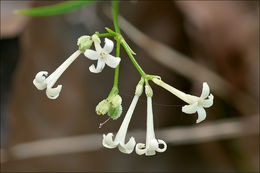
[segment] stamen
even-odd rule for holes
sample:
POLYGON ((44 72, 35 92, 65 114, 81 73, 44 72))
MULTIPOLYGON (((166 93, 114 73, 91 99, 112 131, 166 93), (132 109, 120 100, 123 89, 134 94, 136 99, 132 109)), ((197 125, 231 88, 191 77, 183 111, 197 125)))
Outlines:
POLYGON ((103 128, 101 127, 108 122, 111 118, 110 117, 102 123, 99 124, 99 128, 103 128))

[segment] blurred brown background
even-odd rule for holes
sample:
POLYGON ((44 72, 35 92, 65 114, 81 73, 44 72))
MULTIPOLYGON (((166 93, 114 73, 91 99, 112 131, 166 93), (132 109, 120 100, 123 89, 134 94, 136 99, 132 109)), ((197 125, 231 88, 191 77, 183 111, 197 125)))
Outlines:
MULTIPOLYGON (((137 54, 136 59, 147 73, 160 75, 163 80, 181 90, 196 95, 200 95, 203 81, 207 81, 215 98, 213 106, 207 110, 207 118, 202 124, 195 124, 198 115, 187 115, 181 112, 181 107, 185 104, 166 91, 152 84, 154 92, 154 113, 156 136, 167 141, 168 147, 167 151, 152 157, 139 156, 134 153, 128 155, 120 153, 117 149, 111 150, 101 147, 102 134, 117 131, 124 116, 116 121, 110 121, 99 130, 98 125, 107 118, 96 115, 95 108, 98 102, 107 97, 113 83, 114 70, 106 67, 101 74, 90 73, 88 68, 93 62, 81 55, 68 69, 55 84, 62 84, 63 88, 57 100, 51 100, 47 98, 44 91, 38 91, 32 83, 36 73, 45 70, 51 73, 68 57, 77 49, 77 38, 83 35, 91 35, 96 31, 105 32, 104 27, 113 28, 113 24, 107 14, 111 10, 109 1, 104 1, 84 7, 69 14, 50 17, 24 17, 13 14, 13 10, 51 4, 54 2, 42 1, 33 2, 27 1, 1 1, 1 140, 1 171, 102 171, 162 171, 179 172, 194 171, 219 172, 226 171, 259 172, 259 15, 259 1, 126 1, 120 2, 120 15, 138 29, 137 31, 121 22, 123 35, 137 54), (135 38, 139 29, 145 36, 138 43, 135 38), (179 61, 175 58, 184 59, 188 61, 179 61), (171 56, 176 51, 182 53, 171 56), (204 137, 199 137, 206 133, 204 137)), ((120 94, 123 98, 123 116, 126 111, 134 94, 135 86, 141 77, 125 53, 121 51, 122 62, 120 67, 119 84, 120 94)), ((146 107, 146 100, 143 96, 138 104, 130 124, 129 130, 138 136, 138 141, 145 141, 146 107)))

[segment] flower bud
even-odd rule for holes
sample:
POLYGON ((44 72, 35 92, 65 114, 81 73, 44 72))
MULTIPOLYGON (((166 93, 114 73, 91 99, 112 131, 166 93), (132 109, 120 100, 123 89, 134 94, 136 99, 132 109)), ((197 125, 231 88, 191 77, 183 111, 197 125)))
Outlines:
POLYGON ((122 104, 122 99, 120 95, 114 95, 116 96, 112 97, 111 102, 110 102, 112 106, 112 107, 116 107, 122 104))
POLYGON ((147 97, 152 97, 153 96, 153 92, 152 88, 148 85, 146 85, 145 88, 145 92, 147 97))
POLYGON ((122 113, 122 105, 121 104, 116 107, 110 107, 109 112, 108 110, 108 115, 114 120, 118 119, 121 115, 122 113))
POLYGON ((99 103, 96 107, 96 111, 98 115, 99 115, 103 114, 102 115, 106 114, 109 110, 110 106, 108 101, 106 100, 107 99, 103 100, 100 102, 99 103))
POLYGON ((141 95, 143 91, 143 85, 141 84, 139 84, 136 86, 135 95, 140 96, 141 96, 141 95))
POLYGON ((92 45, 93 41, 92 41, 90 36, 84 35, 86 36, 81 36, 78 40, 77 45, 79 46, 79 50, 82 52, 85 52, 85 50, 90 48, 92 45))

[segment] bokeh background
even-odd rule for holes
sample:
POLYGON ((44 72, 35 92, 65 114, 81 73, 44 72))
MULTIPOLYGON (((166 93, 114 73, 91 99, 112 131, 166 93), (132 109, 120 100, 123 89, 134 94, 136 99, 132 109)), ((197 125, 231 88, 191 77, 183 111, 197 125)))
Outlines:
MULTIPOLYGON (((95 107, 99 101, 106 98, 112 86, 114 71, 110 68, 105 68, 101 74, 91 74, 88 69, 93 62, 81 55, 68 69, 56 83, 64 85, 59 98, 55 100, 49 100, 43 91, 38 91, 32 83, 36 73, 45 70, 51 73, 68 57, 77 49, 77 38, 83 35, 91 35, 96 31, 105 32, 104 27, 114 28, 110 18, 111 8, 109 1, 102 1, 87 6, 68 14, 49 17, 27 17, 15 15, 14 10, 56 3, 56 1, 1 1, 1 156, 1 171, 82 171, 86 172, 145 171, 193 172, 197 171, 212 172, 259 172, 259 12, 259 1, 120 1, 120 23, 124 37, 137 54, 136 59, 147 73, 160 75, 163 80, 181 90, 196 95, 200 95, 203 81, 207 81, 215 98, 213 106, 207 110, 207 119, 200 124, 196 124, 197 115, 187 115, 181 112, 181 108, 185 103, 156 85, 151 84, 154 91, 153 105, 156 136, 166 141, 168 145, 167 151, 151 157, 139 156, 134 153, 128 155, 120 153, 117 149, 110 150, 101 146, 102 134, 117 131, 124 116, 115 121, 110 121, 100 129, 98 125, 108 117, 95 115, 95 107)), ((120 94, 123 98, 123 116, 126 111, 132 99, 136 85, 140 78, 139 74, 125 53, 121 51, 121 63, 119 81, 120 94)), ((128 130, 141 142, 145 142, 146 106, 146 97, 142 96, 135 111, 128 130)))

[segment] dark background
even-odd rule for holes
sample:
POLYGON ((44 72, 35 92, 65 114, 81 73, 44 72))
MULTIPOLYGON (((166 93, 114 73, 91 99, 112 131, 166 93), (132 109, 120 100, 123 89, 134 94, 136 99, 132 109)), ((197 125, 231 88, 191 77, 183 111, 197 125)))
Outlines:
MULTIPOLYGON (((196 95, 200 95, 203 81, 207 81, 215 98, 213 106, 207 110, 207 119, 200 124, 195 124, 198 115, 187 115, 181 112, 181 107, 184 103, 166 91, 151 83, 154 91, 153 107, 155 123, 155 130, 182 128, 178 132, 184 141, 175 142, 174 138, 164 139, 168 144, 167 151, 151 157, 139 156, 135 153, 128 155, 120 153, 117 149, 111 150, 101 147, 102 134, 117 131, 124 116, 116 121, 110 121, 99 130, 98 125, 107 118, 96 115, 95 108, 99 101, 106 98, 112 86, 114 73, 113 69, 106 67, 101 74, 90 73, 88 68, 93 62, 81 55, 68 69, 55 84, 63 84, 59 99, 51 100, 47 98, 44 91, 38 91, 32 83, 36 73, 45 70, 51 73, 68 57, 77 49, 77 38, 83 35, 91 35, 96 31, 105 32, 104 27, 113 28, 113 23, 106 14, 111 9, 109 1, 102 1, 96 4, 89 5, 69 14, 50 17, 22 17, 14 14, 12 10, 52 4, 48 1, 1 1, 1 153, 1 171, 131 171, 148 171, 193 172, 197 171, 216 172, 228 171, 259 172, 259 14, 259 3, 255 1, 126 1, 120 2, 120 14, 137 28, 152 39, 156 40, 185 55, 196 64, 200 64, 221 78, 228 83, 228 88, 217 80, 211 80, 207 73, 198 73, 198 69, 190 69, 184 64, 180 62, 175 62, 186 71, 195 73, 196 79, 180 73, 173 67, 163 66, 164 56, 153 58, 153 51, 164 52, 160 48, 146 42, 140 46, 123 32, 124 36, 131 47, 137 54, 136 59, 147 73, 159 75, 168 83, 181 90, 196 95), (97 134, 97 136, 83 142, 68 138, 76 144, 64 143, 72 150, 57 154, 51 152, 44 156, 28 157, 27 152, 33 151, 33 147, 22 149, 18 147, 29 142, 91 134, 97 134), (201 128, 201 133, 206 132, 213 136, 204 140, 196 138, 196 134, 181 135, 184 130, 197 127, 201 128), (225 129, 217 127, 213 132, 208 132, 206 127, 217 125, 219 121, 232 123, 225 129), (151 50, 144 50, 141 46, 154 46, 151 50), (74 152, 79 146, 83 146, 83 151, 74 152), (223 132, 230 132, 229 136, 225 137, 223 132), (187 140, 193 135, 193 140, 187 140), (234 133, 229 130, 235 129, 234 133)), ((136 85, 140 78, 139 74, 122 48, 119 81, 119 88, 123 101, 123 115, 125 114, 133 96, 136 85)), ((145 130, 146 118, 146 101, 144 95, 138 104, 128 129, 137 133, 141 130, 145 130)), ((62 148, 63 142, 57 144, 56 148, 62 148)), ((56 147, 52 145, 42 147, 46 149, 56 147)), ((39 152, 47 153, 44 149, 35 149, 39 152)), ((146 135, 142 135, 140 140, 144 141, 146 135)))

